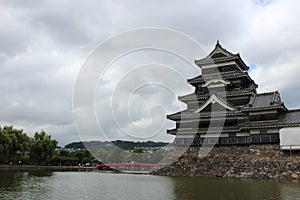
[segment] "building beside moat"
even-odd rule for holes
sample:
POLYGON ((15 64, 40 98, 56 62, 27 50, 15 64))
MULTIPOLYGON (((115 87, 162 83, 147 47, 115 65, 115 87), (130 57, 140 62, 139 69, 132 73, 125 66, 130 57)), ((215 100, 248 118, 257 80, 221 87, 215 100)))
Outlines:
POLYGON ((233 54, 225 49, 217 42, 212 52, 206 57, 199 60, 195 60, 195 64, 201 68, 202 74, 194 78, 188 80, 188 83, 195 87, 195 93, 184 96, 180 96, 179 100, 187 104, 187 109, 167 116, 167 118, 176 122, 176 128, 171 130, 167 130, 168 134, 176 135, 174 142, 175 145, 192 145, 196 146, 204 144, 229 145, 271 144, 279 144, 280 140, 279 134, 280 130, 295 127, 300 127, 300 110, 289 110, 284 104, 278 91, 263 93, 257 93, 257 89, 258 85, 253 81, 247 72, 249 68, 244 62, 239 54, 233 54))

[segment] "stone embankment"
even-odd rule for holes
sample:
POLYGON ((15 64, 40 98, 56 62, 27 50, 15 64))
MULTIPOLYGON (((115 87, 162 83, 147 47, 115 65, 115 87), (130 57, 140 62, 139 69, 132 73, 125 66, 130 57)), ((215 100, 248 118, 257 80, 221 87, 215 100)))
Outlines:
POLYGON ((203 151, 196 147, 191 148, 170 165, 152 172, 150 173, 155 175, 176 176, 199 176, 212 177, 235 178, 247 178, 270 179, 300 179, 300 157, 299 153, 281 152, 279 146, 280 145, 253 145, 249 146, 238 146, 216 147, 207 155, 205 157, 203 151))

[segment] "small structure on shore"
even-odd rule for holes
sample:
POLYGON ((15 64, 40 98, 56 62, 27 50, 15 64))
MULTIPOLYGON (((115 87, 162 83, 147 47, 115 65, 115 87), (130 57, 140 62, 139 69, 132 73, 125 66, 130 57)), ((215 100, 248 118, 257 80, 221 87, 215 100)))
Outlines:
POLYGON ((183 111, 173 114, 167 116, 167 118, 176 122, 176 128, 166 132, 176 136, 174 143, 176 145, 186 145, 199 146, 203 144, 215 144, 220 146, 229 145, 271 144, 279 144, 280 140, 278 131, 300 126, 300 110, 288 110, 282 101, 279 92, 275 91, 266 93, 257 93, 256 89, 258 86, 251 78, 247 72, 249 68, 241 58, 239 54, 233 54, 225 49, 217 42, 212 52, 206 57, 194 62, 202 69, 202 74, 194 78, 188 80, 188 83, 195 87, 195 93, 179 97, 179 100, 187 104, 187 109, 183 111))

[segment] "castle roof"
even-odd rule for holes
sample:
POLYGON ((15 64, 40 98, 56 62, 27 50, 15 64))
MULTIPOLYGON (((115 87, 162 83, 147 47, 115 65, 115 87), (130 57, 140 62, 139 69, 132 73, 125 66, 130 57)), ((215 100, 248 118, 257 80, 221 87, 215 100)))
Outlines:
POLYGON ((216 78, 221 78, 226 80, 229 79, 234 79, 244 77, 248 77, 250 80, 248 73, 240 71, 235 71, 233 72, 220 72, 220 73, 204 75, 200 75, 194 78, 188 79, 188 81, 190 84, 197 83, 203 83, 207 80, 210 80, 216 78))
POLYGON ((277 120, 269 120, 251 122, 245 123, 242 127, 241 125, 241 129, 266 129, 275 128, 294 127, 299 127, 300 125, 300 110, 291 110, 286 112, 280 113, 277 120))
POLYGON ((243 107, 243 110, 251 111, 262 110, 260 109, 264 110, 269 109, 267 110, 279 108, 286 110, 288 109, 286 108, 281 100, 280 95, 278 91, 273 91, 275 92, 271 92, 265 93, 255 94, 252 96, 251 97, 249 103, 243 107))
POLYGON ((299 109, 297 110, 291 110, 285 113, 283 113, 278 117, 278 121, 283 124, 299 124, 300 122, 300 111, 299 109))
POLYGON ((249 68, 240 57, 239 53, 235 54, 233 54, 222 47, 219 43, 219 41, 217 41, 217 43, 214 48, 209 55, 202 59, 196 60, 195 61, 196 64, 201 67, 201 66, 205 65, 212 64, 220 63, 230 61, 234 61, 240 66, 242 70, 248 70, 249 68))

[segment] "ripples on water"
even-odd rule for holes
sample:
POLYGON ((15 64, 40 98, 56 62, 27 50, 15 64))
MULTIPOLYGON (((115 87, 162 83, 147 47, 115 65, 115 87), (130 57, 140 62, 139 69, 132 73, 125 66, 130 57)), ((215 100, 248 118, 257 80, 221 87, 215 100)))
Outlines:
POLYGON ((221 179, 189 177, 165 177, 146 175, 118 174, 93 171, 89 172, 57 172, 37 171, 23 172, 6 170, 0 172, 0 199, 120 199, 124 200, 129 199, 149 199, 153 200, 160 199, 247 199, 300 199, 300 183, 297 181, 277 181, 255 180, 231 179, 221 179))

